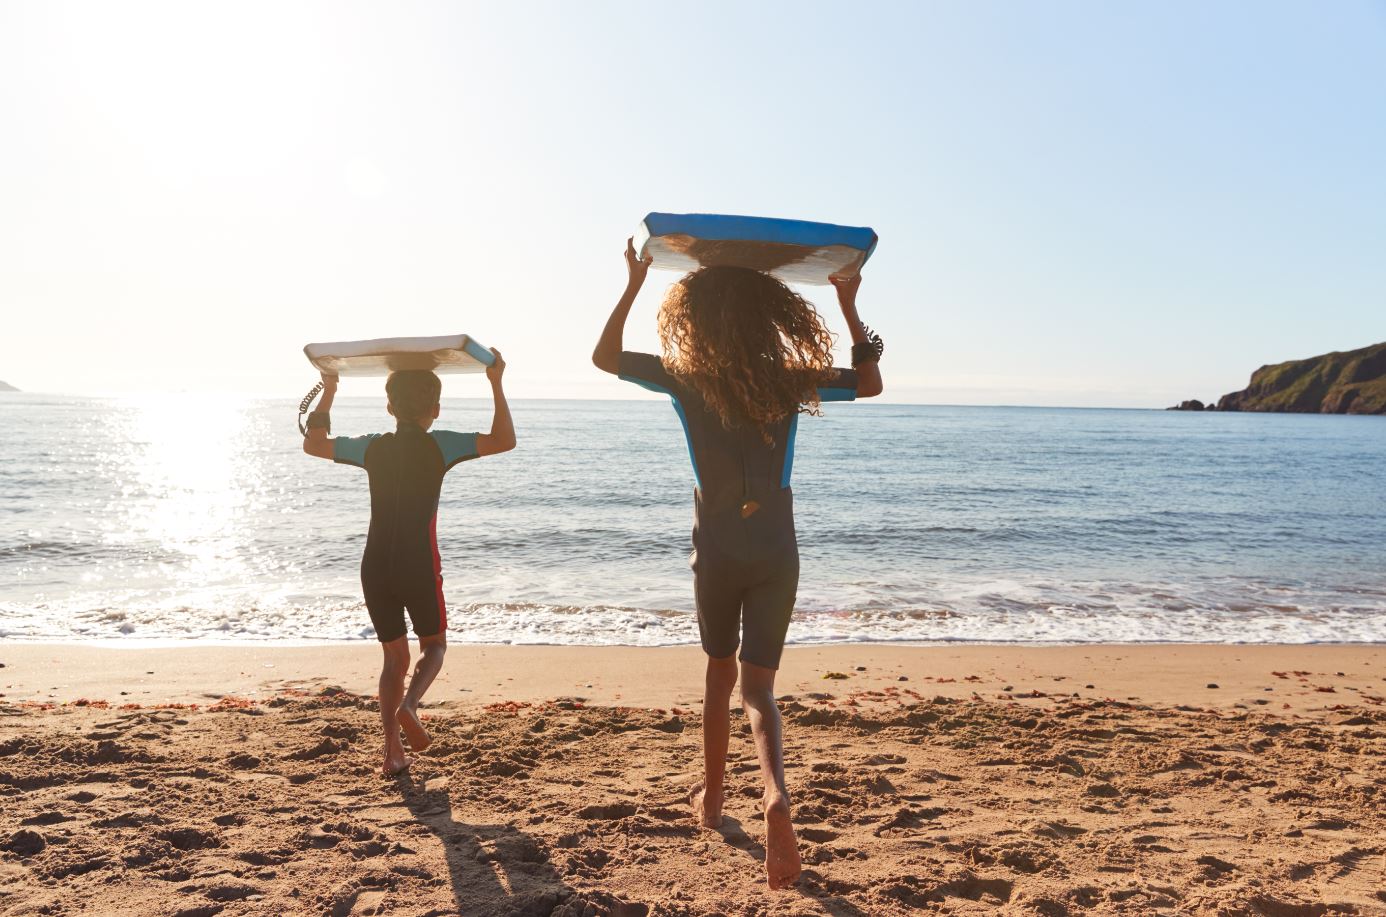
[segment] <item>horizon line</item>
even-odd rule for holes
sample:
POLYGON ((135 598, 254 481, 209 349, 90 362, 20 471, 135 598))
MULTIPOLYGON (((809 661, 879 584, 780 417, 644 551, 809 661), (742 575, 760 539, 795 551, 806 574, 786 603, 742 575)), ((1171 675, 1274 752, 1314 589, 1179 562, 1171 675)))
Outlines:
MULTIPOLYGON (((0 398, 10 395, 26 395, 114 400, 162 397, 240 398, 246 400, 294 402, 293 396, 241 392, 180 390, 154 390, 111 393, 99 393, 64 391, 45 391, 16 389, 11 391, 0 391, 0 398)), ((1176 406, 1163 407, 1153 406, 989 403, 968 403, 929 401, 881 401, 873 399, 859 399, 859 403, 871 406, 910 407, 1032 409, 1043 410, 1142 411, 1178 411, 1176 406)), ((664 399, 619 397, 525 396, 507 395, 510 402, 561 401, 600 403, 659 403, 664 399)), ((491 402, 490 397, 483 395, 443 395, 441 401, 468 401, 491 402)), ((335 402, 350 401, 383 400, 383 395, 343 395, 339 393, 335 402)), ((1302 412, 1244 412, 1225 411, 1220 413, 1306 413, 1302 412)), ((1219 411, 1185 411, 1180 413, 1219 413, 1219 411)))

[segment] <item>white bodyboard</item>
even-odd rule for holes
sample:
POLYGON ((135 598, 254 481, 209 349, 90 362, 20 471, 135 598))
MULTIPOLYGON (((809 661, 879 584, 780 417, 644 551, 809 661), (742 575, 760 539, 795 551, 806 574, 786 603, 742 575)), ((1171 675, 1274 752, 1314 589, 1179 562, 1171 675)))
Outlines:
POLYGON ((465 334, 427 337, 405 337, 343 342, 312 343, 305 346, 304 352, 311 364, 321 372, 343 376, 383 376, 395 371, 428 370, 441 374, 470 373, 482 372, 495 361, 490 351, 465 334))

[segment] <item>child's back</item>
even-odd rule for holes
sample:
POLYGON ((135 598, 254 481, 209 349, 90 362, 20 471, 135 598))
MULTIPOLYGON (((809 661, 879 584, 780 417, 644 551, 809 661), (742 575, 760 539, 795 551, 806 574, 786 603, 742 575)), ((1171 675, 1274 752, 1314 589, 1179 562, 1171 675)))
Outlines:
POLYGON ((416 636, 424 637, 446 630, 446 609, 442 591, 441 559, 436 542, 437 511, 444 475, 453 465, 479 456, 478 434, 425 430, 415 422, 400 421, 394 433, 334 439, 333 460, 363 468, 368 472, 371 503, 371 520, 361 568, 364 597, 379 639, 384 643, 404 635, 404 612, 407 608, 416 636))

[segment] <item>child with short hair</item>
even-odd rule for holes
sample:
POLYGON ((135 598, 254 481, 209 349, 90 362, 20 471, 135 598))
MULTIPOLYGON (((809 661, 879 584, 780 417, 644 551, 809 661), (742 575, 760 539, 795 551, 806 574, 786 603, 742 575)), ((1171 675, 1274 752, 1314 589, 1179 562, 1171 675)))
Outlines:
POLYGON ((329 438, 329 414, 337 386, 337 376, 322 374, 324 389, 318 409, 309 416, 303 450, 310 455, 364 468, 368 472, 371 500, 371 519, 361 567, 364 600, 384 654, 379 684, 380 711, 385 738, 383 772, 391 777, 409 767, 400 734, 401 727, 415 753, 426 749, 431 741, 417 714, 419 702, 441 668, 446 648, 446 611, 436 533, 437 508, 444 474, 459 462, 512 450, 516 443, 513 420, 501 385, 505 364, 499 352, 493 349, 494 363, 485 371, 492 387, 495 409, 490 433, 462 433, 429 429, 440 412, 441 381, 432 371, 402 371, 391 373, 386 382, 387 410, 398 421, 395 433, 329 438), (420 645, 420 655, 406 693, 405 684, 410 658, 405 618, 406 610, 420 645))

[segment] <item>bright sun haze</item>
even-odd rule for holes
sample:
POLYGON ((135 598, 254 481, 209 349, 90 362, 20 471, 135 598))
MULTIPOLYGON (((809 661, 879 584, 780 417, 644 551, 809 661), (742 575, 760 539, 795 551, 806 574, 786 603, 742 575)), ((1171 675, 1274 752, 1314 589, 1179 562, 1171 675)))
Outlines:
MULTIPOLYGON (((851 11, 839 4, 210 4, 206 3, 0 3, 0 312, 0 378, 27 390, 105 393, 208 391, 297 397, 314 378, 300 351, 306 341, 467 332, 505 351, 517 397, 630 397, 633 392, 591 369, 587 354, 624 281, 623 242, 648 210, 738 213, 872 225, 882 237, 861 292, 862 316, 887 337, 888 398, 917 402, 1156 406, 1235 390, 1259 364, 1380 341, 1386 284, 1386 8, 1377 3, 879 4, 851 11)), ((633 314, 628 346, 655 348, 653 309, 672 274, 655 274, 633 314)), ((841 333, 830 290, 808 291, 841 333)), ((346 384, 344 394, 377 394, 372 381, 346 384)), ((465 380, 445 391, 481 395, 465 380)))

